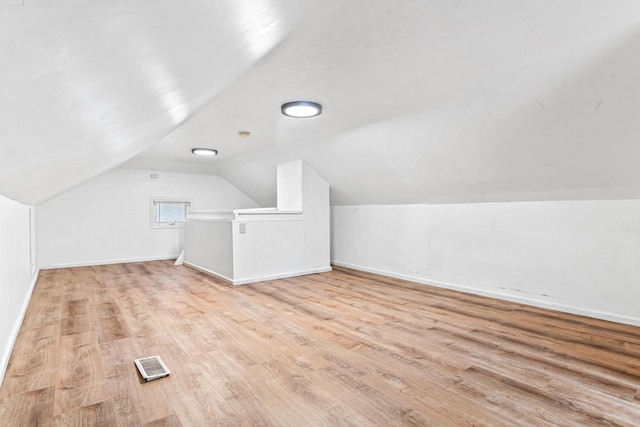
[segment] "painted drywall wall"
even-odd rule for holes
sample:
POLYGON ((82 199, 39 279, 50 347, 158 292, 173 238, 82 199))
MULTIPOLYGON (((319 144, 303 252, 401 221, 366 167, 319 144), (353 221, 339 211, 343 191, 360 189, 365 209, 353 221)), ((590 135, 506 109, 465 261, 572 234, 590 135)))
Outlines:
MULTIPOLYGON (((245 233, 241 234, 239 228, 241 223, 235 223, 233 231, 234 284, 242 284, 275 278, 289 277, 316 272, 308 268, 309 261, 304 251, 304 237, 305 221, 290 220, 288 221, 259 221, 245 222, 245 233)), ((328 268, 328 259, 324 267, 328 268)))
POLYGON ((569 201, 480 204, 378 206, 337 206, 332 208, 332 259, 334 263, 449 288, 458 289, 605 319, 640 325, 637 303, 640 299, 640 264, 637 257, 640 252, 640 200, 614 201, 569 201))
POLYGON ((174 173, 120 168, 109 172, 46 202, 39 207, 38 216, 39 238, 38 245, 40 265, 43 268, 176 258, 181 251, 184 237, 183 229, 151 229, 150 224, 150 201, 152 197, 186 197, 193 202, 192 210, 237 209, 259 207, 255 202, 224 179, 218 176, 174 173), (158 174, 158 179, 151 178, 151 174, 158 174))
POLYGON ((321 272, 330 271, 330 226, 329 185, 323 178, 301 160, 297 160, 277 166, 278 192, 278 208, 230 212, 202 212, 189 215, 186 226, 185 264, 222 278, 236 285, 321 272))
POLYGON ((35 259, 33 243, 34 237, 33 232, 32 207, 20 204, 0 195, 0 384, 2 383, 12 348, 19 331, 38 273, 35 267, 35 259))
POLYGON ((215 273, 225 279, 231 281, 233 277, 233 256, 232 221, 199 221, 187 220, 187 224, 185 224, 185 254, 184 259, 188 265, 199 266, 215 273))
POLYGON ((295 221, 246 222, 246 233, 239 233, 239 224, 234 224, 234 258, 236 262, 235 276, 241 281, 253 281, 257 278, 266 277, 284 277, 330 270, 330 212, 329 197, 330 189, 328 183, 307 164, 300 159, 277 166, 278 184, 278 210, 298 210, 302 207, 303 219, 295 221))
POLYGON ((325 270, 330 267, 330 220, 331 216, 330 205, 330 186, 320 175, 305 162, 301 162, 302 174, 302 199, 305 225, 304 230, 304 254, 306 261, 305 269, 310 269, 325 270))

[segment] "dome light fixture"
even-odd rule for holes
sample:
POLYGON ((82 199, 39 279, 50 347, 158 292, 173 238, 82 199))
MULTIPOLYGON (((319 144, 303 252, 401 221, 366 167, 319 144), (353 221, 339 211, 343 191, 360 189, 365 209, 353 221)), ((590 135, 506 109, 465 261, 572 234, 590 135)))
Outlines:
POLYGON ((322 113, 322 107, 319 103, 308 101, 294 101, 292 102, 288 102, 282 105, 281 110, 282 114, 289 117, 298 118, 308 118, 317 116, 322 113))
POLYGON ((214 149, 206 148, 194 148, 191 150, 192 154, 202 156, 216 156, 218 153, 218 151, 214 149))

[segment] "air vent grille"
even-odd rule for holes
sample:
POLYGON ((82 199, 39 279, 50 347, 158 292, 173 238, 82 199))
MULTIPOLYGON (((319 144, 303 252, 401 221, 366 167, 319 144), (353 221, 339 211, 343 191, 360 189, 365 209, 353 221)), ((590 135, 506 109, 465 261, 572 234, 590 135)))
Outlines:
POLYGON ((167 376, 171 373, 160 357, 157 355, 155 356, 137 359, 133 360, 143 378, 147 381, 151 381, 157 379, 167 376))

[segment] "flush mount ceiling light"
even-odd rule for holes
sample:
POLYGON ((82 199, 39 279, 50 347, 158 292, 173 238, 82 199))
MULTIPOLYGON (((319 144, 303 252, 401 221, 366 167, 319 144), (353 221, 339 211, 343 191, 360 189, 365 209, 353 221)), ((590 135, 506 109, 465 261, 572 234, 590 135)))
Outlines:
POLYGON ((322 113, 322 106, 317 103, 309 101, 295 101, 286 103, 281 106, 281 110, 282 114, 290 117, 299 118, 306 118, 318 116, 322 113))
POLYGON ((218 153, 218 151, 214 149, 206 148, 194 148, 191 150, 192 154, 202 156, 216 156, 218 153))

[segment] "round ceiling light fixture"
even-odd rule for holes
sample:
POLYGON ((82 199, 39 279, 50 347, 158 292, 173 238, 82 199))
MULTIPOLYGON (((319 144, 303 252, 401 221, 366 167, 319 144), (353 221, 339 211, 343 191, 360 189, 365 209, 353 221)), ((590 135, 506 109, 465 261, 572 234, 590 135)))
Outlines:
POLYGON ((281 106, 281 110, 282 114, 290 117, 299 118, 308 118, 317 116, 322 113, 322 106, 316 102, 306 101, 294 101, 292 102, 287 102, 281 106))
POLYGON ((191 150, 192 154, 202 156, 216 156, 218 153, 218 151, 214 149, 206 148, 194 148, 191 150))

